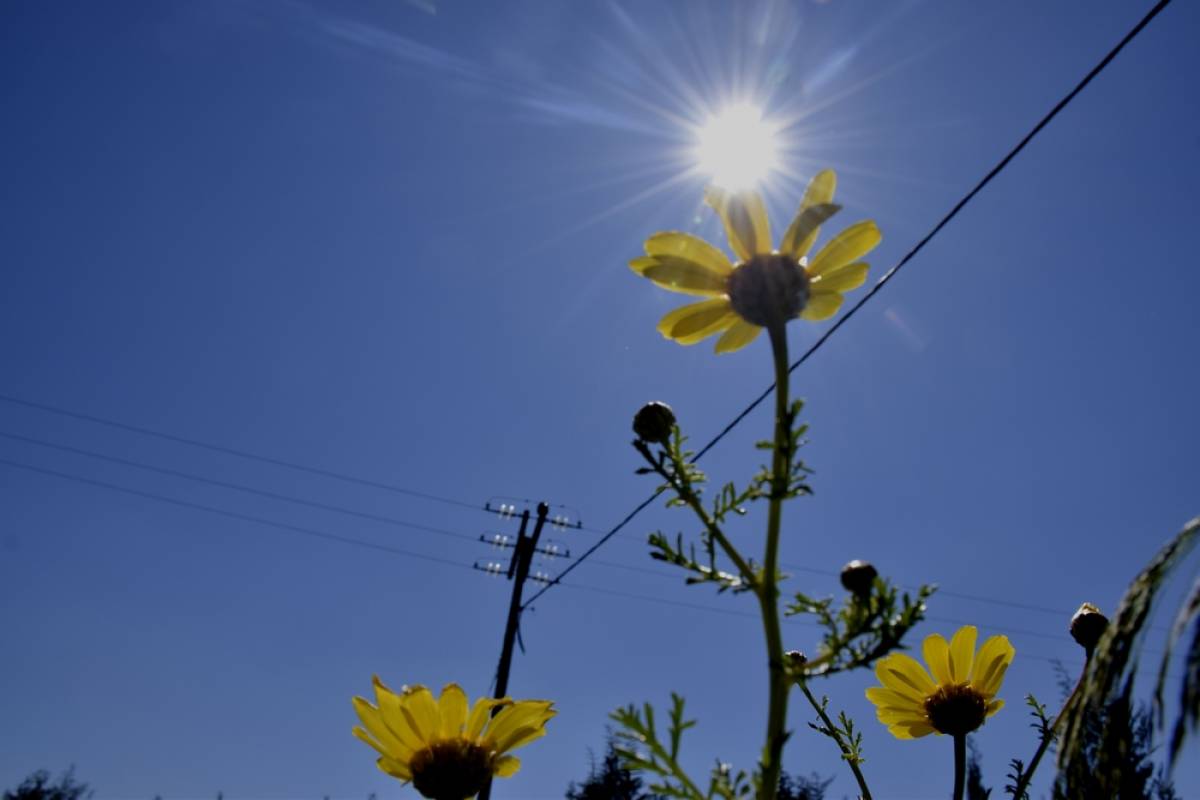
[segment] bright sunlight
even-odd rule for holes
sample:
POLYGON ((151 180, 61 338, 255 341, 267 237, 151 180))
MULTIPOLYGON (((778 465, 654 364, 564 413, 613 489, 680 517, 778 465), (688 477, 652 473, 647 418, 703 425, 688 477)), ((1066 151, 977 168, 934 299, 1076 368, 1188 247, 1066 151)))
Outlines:
POLYGON ((715 184, 729 190, 751 189, 776 166, 776 128, 763 119, 761 109, 747 104, 729 106, 713 117, 700 129, 696 151, 700 169, 711 175, 715 184))

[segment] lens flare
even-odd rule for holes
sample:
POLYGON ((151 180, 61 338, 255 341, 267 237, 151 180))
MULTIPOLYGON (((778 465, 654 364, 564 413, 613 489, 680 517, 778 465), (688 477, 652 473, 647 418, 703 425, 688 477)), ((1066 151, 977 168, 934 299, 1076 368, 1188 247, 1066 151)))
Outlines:
POLYGON ((699 132, 696 156, 701 170, 711 175, 713 183, 728 190, 738 191, 752 188, 777 166, 776 128, 764 120, 761 109, 750 105, 742 104, 729 107, 713 117, 699 132))

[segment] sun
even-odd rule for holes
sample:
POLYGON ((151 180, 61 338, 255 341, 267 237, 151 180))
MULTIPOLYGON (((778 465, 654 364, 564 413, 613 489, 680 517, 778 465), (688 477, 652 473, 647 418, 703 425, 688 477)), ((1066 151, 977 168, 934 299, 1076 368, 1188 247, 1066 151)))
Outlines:
POLYGON ((748 104, 731 105, 715 115, 699 130, 696 154, 700 170, 710 175, 713 183, 728 190, 738 191, 752 188, 777 166, 777 129, 764 119, 761 109, 748 104))

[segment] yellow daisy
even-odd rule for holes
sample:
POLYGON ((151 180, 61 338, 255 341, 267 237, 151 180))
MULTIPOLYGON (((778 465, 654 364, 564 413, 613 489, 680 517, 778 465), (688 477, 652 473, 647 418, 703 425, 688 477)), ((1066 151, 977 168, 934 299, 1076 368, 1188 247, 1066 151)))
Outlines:
POLYGON ((866 220, 852 225, 830 240, 810 261, 805 258, 819 234, 819 227, 841 208, 832 202, 836 181, 835 173, 827 169, 814 177, 807 188, 798 211, 777 249, 773 250, 768 216, 761 195, 752 191, 735 193, 712 187, 706 193, 706 200, 721 217, 738 263, 732 263, 720 249, 691 234, 675 231, 656 233, 644 242, 646 255, 629 262, 634 272, 671 291, 710 298, 669 312, 659 323, 658 330, 667 338, 688 346, 721 332, 715 348, 718 354, 738 350, 753 341, 764 327, 784 324, 791 319, 824 320, 836 314, 843 301, 843 293, 863 285, 869 265, 859 260, 879 243, 882 237, 874 221, 866 220))
POLYGON ((556 714, 550 701, 479 698, 468 712, 468 697, 458 684, 446 684, 437 700, 425 686, 406 687, 399 693, 390 690, 377 676, 373 678, 376 705, 359 696, 352 699, 362 725, 353 727, 353 734, 379 752, 378 769, 405 782, 411 782, 423 796, 432 800, 464 800, 475 796, 491 776, 509 777, 519 770, 520 760, 506 753, 544 736, 546 722, 556 714))
POLYGON ((934 733, 962 736, 980 727, 986 719, 1004 706, 1004 700, 994 698, 1000 688, 1006 671, 1015 656, 1015 650, 1005 635, 988 638, 976 654, 977 629, 973 626, 964 626, 957 631, 949 643, 939 634, 930 635, 923 642, 923 654, 932 676, 914 659, 906 654, 896 653, 878 660, 875 672, 883 686, 866 689, 866 697, 877 706, 877 717, 897 739, 911 739, 934 733))

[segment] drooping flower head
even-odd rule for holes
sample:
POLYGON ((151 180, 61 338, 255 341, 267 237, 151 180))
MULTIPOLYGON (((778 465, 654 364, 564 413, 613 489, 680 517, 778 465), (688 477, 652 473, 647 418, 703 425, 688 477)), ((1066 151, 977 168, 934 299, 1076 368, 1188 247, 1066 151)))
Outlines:
POLYGON ((752 342, 765 327, 784 324, 791 319, 824 320, 838 313, 844 293, 863 284, 869 265, 859 260, 879 243, 881 235, 873 220, 858 222, 832 238, 810 261, 806 257, 817 238, 820 226, 841 208, 832 202, 837 177, 828 169, 815 176, 809 184, 798 211, 777 249, 773 249, 768 215, 761 196, 755 191, 733 192, 710 187, 705 199, 720 215, 737 262, 733 264, 721 250, 691 234, 675 231, 655 233, 644 244, 646 255, 629 262, 632 270, 665 289, 710 299, 676 309, 663 317, 657 329, 666 337, 686 346, 720 333, 715 349, 719 353, 732 352, 752 342))
POLYGON ((930 635, 923 642, 923 653, 929 672, 917 661, 904 653, 895 653, 878 660, 875 672, 883 686, 866 689, 866 695, 877 708, 877 717, 897 739, 911 739, 934 733, 961 736, 975 730, 1004 705, 1004 701, 995 697, 1001 686, 1005 673, 1016 652, 1006 636, 992 636, 976 651, 977 629, 973 626, 964 626, 957 631, 949 643, 939 634, 930 635))
POLYGON ((446 684, 437 700, 425 686, 406 687, 398 694, 373 677, 376 705, 359 696, 352 699, 362 725, 353 727, 353 734, 379 752, 377 766, 385 773, 413 785, 424 796, 433 800, 464 800, 475 796, 492 776, 509 777, 518 771, 521 761, 508 753, 545 735, 545 725, 556 713, 550 701, 479 698, 469 711, 466 693, 455 683, 446 684))

